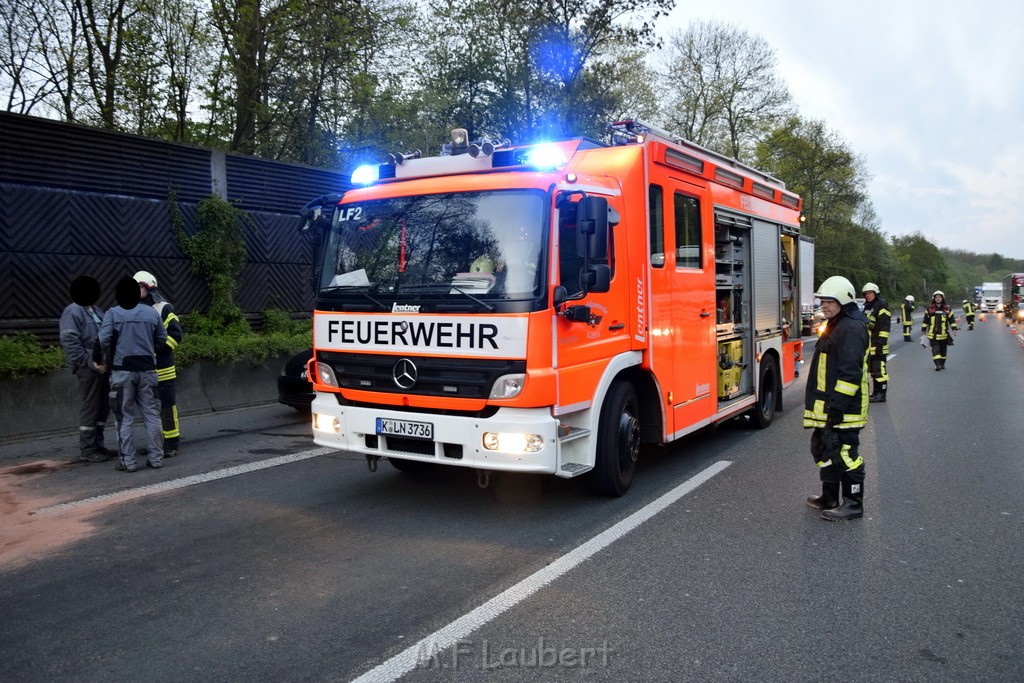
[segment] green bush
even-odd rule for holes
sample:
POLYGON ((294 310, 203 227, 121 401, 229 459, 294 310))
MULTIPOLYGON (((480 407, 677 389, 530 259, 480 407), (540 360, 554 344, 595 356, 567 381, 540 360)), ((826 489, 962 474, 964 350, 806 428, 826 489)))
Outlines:
POLYGON ((269 358, 297 351, 312 346, 312 329, 302 333, 292 334, 278 332, 269 334, 249 332, 245 334, 187 334, 175 352, 175 364, 180 367, 191 365, 201 360, 211 360, 221 363, 246 361, 254 365, 260 365, 269 358))
MULTIPOLYGON (((233 323, 225 329, 220 321, 198 313, 192 313, 181 316, 185 338, 175 352, 175 363, 179 368, 192 365, 202 360, 211 360, 219 363, 244 362, 259 365, 271 358, 312 347, 312 332, 309 320, 292 320, 288 313, 270 308, 264 315, 264 332, 254 333, 244 319, 233 323)), ((60 346, 45 347, 31 333, 23 332, 13 336, 0 336, 0 380, 20 379, 67 366, 60 346)))
POLYGON ((32 333, 22 332, 12 336, 0 336, 0 379, 18 379, 47 372, 62 367, 66 365, 62 350, 57 346, 43 347, 32 333))
POLYGON ((311 330, 311 322, 308 318, 300 320, 294 320, 289 313, 279 309, 270 308, 265 311, 263 317, 263 334, 269 334, 282 333, 287 335, 302 334, 311 330))

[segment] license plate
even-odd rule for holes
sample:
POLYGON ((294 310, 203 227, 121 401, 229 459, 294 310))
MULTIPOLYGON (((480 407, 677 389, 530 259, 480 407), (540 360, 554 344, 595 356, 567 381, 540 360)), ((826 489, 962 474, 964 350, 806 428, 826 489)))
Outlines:
POLYGON ((433 427, 432 423, 417 422, 411 421, 380 418, 376 418, 376 434, 390 435, 429 440, 433 440, 433 427))

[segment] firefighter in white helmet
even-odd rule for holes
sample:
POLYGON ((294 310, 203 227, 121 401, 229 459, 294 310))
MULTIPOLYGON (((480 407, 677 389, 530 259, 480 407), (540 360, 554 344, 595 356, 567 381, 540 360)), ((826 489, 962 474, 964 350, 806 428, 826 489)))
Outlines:
POLYGON ((933 292, 932 301, 925 311, 922 326, 922 331, 930 341, 932 356, 936 371, 944 370, 947 356, 947 347, 953 345, 953 335, 958 329, 955 317, 950 307, 944 299, 944 294, 940 289, 933 292))
POLYGON ((968 330, 974 330, 975 312, 973 303, 967 299, 963 299, 962 304, 965 319, 968 325, 968 330))
POLYGON ((152 306, 160 316, 167 334, 166 342, 156 346, 158 389, 161 407, 160 412, 163 432, 165 457, 174 457, 179 453, 180 427, 176 398, 176 369, 174 361, 174 352, 183 338, 182 326, 172 306, 158 289, 158 283, 156 277, 148 271, 139 271, 133 276, 139 285, 141 303, 152 306))
POLYGON ((828 321, 825 331, 816 343, 805 392, 804 427, 812 429, 811 452, 819 469, 819 475, 822 482, 822 495, 807 498, 808 506, 821 510, 822 519, 833 521, 847 520, 863 516, 864 461, 859 452, 859 432, 867 424, 868 408, 867 351, 869 346, 867 320, 855 301, 855 289, 848 279, 834 275, 823 282, 813 296, 821 299, 821 309, 828 321))
POLYGON ((878 286, 872 282, 867 282, 862 289, 865 300, 864 311, 868 320, 870 345, 869 362, 869 371, 873 379, 873 391, 869 398, 869 402, 885 402, 889 378, 887 370, 887 358, 889 351, 889 339, 891 327, 891 313, 888 308, 887 303, 881 296, 878 286))
POLYGON ((901 309, 900 313, 901 317, 903 337, 904 341, 908 342, 912 341, 913 313, 915 309, 915 299, 913 295, 907 295, 904 301, 901 305, 901 309))

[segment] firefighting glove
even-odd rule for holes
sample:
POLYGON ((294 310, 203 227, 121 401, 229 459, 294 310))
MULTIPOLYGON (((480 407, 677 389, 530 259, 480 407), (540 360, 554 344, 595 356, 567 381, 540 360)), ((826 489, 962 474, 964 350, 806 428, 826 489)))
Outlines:
POLYGON ((838 453, 841 449, 841 442, 836 431, 829 426, 827 426, 821 430, 821 445, 823 449, 823 455, 827 456, 838 453))
POLYGON ((841 424, 843 421, 843 411, 837 408, 829 408, 827 412, 826 426, 830 427, 841 424))

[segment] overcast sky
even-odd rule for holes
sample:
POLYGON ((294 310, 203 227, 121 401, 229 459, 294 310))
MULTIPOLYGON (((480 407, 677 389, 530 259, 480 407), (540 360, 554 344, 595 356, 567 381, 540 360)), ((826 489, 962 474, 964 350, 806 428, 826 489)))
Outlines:
POLYGON ((884 0, 716 0, 712 3, 680 0, 661 31, 685 29, 691 22, 716 20, 733 24, 764 39, 776 52, 778 73, 785 82, 802 117, 824 120, 864 161, 871 177, 870 196, 884 232, 891 236, 920 232, 939 247, 1024 258, 1024 67, 1024 3, 1019 0, 884 0))

